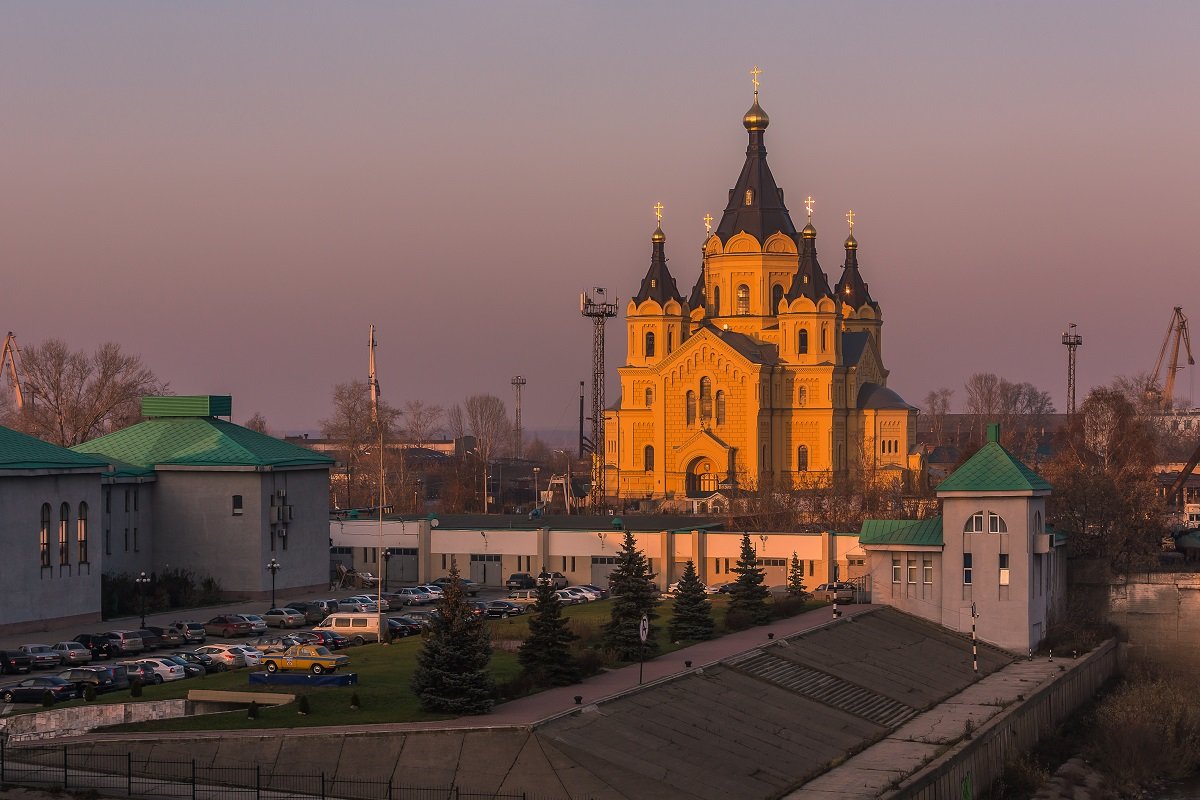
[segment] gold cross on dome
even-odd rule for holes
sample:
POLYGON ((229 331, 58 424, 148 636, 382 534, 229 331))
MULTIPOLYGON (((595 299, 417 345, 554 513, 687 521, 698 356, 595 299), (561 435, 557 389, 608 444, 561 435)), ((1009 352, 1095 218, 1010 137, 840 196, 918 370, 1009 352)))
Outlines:
POLYGON ((703 218, 704 224, 705 222, 706 233, 711 233, 711 226, 713 219, 712 215, 710 213, 706 213, 705 217, 703 218))
POLYGON ((809 220, 811 219, 813 212, 813 207, 816 201, 809 195, 804 202, 809 220))
POLYGON ((760 83, 757 77, 763 72, 755 65, 751 71, 755 97, 757 100, 758 91, 760 83))
POLYGON ((657 221, 661 223, 662 215, 662 211, 664 208, 663 203, 659 202, 653 207, 656 214, 657 221))
POLYGON ((854 225, 854 219, 855 215, 853 211, 849 210, 846 215, 848 221, 850 233, 852 234, 854 225))

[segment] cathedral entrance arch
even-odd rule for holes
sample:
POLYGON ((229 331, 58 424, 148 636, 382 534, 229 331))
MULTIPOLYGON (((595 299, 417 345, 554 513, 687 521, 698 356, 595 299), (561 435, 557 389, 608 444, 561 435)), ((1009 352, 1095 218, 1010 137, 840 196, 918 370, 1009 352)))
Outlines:
POLYGON ((707 456, 701 456, 693 459, 687 470, 687 484, 686 488, 688 497, 707 497, 716 492, 718 487, 718 477, 716 473, 714 460, 707 456))

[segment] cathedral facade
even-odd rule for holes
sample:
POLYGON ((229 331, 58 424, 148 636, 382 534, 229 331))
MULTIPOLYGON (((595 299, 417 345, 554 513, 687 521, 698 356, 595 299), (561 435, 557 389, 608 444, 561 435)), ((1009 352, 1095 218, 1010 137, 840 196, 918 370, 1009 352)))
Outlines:
POLYGON ((852 215, 840 280, 832 286, 817 259, 817 233, 811 222, 811 197, 808 224, 798 231, 767 163, 764 135, 770 120, 759 104, 756 89, 754 103, 742 120, 749 138, 745 161, 721 218, 704 243, 700 275, 685 298, 667 266, 666 238, 660 225, 652 235, 650 267, 626 309, 628 349, 620 374, 621 398, 605 412, 605 495, 625 503, 642 499, 688 499, 717 507, 734 492, 771 487, 805 487, 868 474, 874 480, 907 482, 920 462, 914 452, 916 411, 888 387, 883 357, 882 313, 860 272, 852 215))

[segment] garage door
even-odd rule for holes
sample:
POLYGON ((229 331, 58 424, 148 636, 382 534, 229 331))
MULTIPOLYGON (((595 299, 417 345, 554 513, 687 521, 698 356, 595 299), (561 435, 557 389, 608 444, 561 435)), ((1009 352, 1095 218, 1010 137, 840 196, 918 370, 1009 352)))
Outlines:
POLYGON ((610 575, 616 569, 618 557, 591 557, 591 583, 596 586, 602 588, 608 588, 610 575))
POLYGON ((470 554, 470 579, 483 586, 503 586, 505 578, 502 573, 501 555, 497 554, 470 554))

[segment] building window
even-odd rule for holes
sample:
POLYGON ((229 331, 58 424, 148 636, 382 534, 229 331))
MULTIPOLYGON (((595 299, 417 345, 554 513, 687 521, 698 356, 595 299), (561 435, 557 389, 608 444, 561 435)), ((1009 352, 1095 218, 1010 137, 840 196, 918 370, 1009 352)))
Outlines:
POLYGON ((131 509, 131 494, 129 489, 124 489, 124 508, 125 512, 129 512, 131 509))
POLYGON ((971 553, 967 552, 963 554, 963 582, 966 586, 972 584, 973 558, 971 553))
POLYGON ((815 560, 808 560, 808 573, 809 577, 813 577, 815 574, 815 560))
POLYGON ((644 449, 644 465, 645 471, 649 472, 654 470, 654 447, 648 444, 644 449))
POLYGON ((667 334, 667 352, 668 356, 672 351, 673 353, 674 341, 673 330, 668 329, 667 334))
POLYGON ((716 394, 715 407, 715 419, 717 425, 724 425, 726 416, 725 401, 725 394, 723 390, 719 390, 716 394))
POLYGON ((750 291, 748 285, 742 284, 736 288, 736 315, 749 315, 750 311, 750 291))
POLYGON ((809 451, 807 445, 800 445, 797 449, 797 463, 796 470, 799 472, 804 472, 808 471, 809 457, 809 451))
POLYGON ((1034 533, 1039 534, 1043 532, 1042 520, 1042 516, 1040 511, 1036 511, 1034 519, 1034 533))
POLYGON ((915 584, 917 581, 917 565, 915 559, 909 558, 907 561, 907 576, 909 584, 915 584))
POLYGON ((829 327, 827 323, 822 325, 821 334, 821 352, 827 352, 829 348, 828 342, 829 327))
POLYGON ((137 527, 133 527, 133 549, 134 553, 139 552, 138 529, 137 527))
POLYGON ((104 492, 104 509, 105 513, 111 513, 111 487, 105 487, 104 492))
POLYGON ((901 583, 901 563, 899 557, 892 557, 892 583, 897 584, 901 583))
POLYGON ((58 538, 59 560, 60 566, 69 564, 68 534, 70 517, 70 506, 66 503, 61 503, 60 508, 59 529, 58 538))
POLYGON ((655 336, 653 332, 647 332, 645 336, 645 357, 655 357, 655 336))
POLYGON ((696 422, 696 396, 694 391, 689 390, 686 394, 686 422, 688 426, 693 426, 696 422))
POLYGON ((705 376, 700 379, 700 416, 702 420, 706 420, 711 419, 713 410, 712 405, 712 394, 711 379, 705 376))
POLYGON ((930 586, 933 582, 933 573, 932 558, 923 558, 923 583, 930 586))
POLYGON ((997 514, 989 512, 989 529, 991 533, 1007 533, 1007 528, 1004 520, 997 514))
POLYGON ((809 350, 809 335, 806 328, 802 328, 798 330, 797 350, 799 354, 807 354, 809 350))
POLYGON ((720 286, 713 286, 712 301, 714 309, 714 313, 718 316, 720 315, 720 286))
POLYGON ((41 510, 41 520, 39 536, 40 564, 43 568, 51 566, 49 547, 49 538, 51 522, 51 508, 48 503, 44 503, 41 510))
POLYGON ((646 407, 650 407, 653 402, 653 388, 645 388, 644 398, 646 407))
POLYGON ((111 555, 112 552, 111 547, 111 529, 106 528, 104 534, 105 555, 111 555))
POLYGON ((772 300, 771 313, 774 314, 778 312, 779 306, 784 294, 784 290, 782 284, 775 284, 772 289, 772 300))
POLYGON ((744 205, 748 207, 753 205, 753 189, 747 188, 744 194, 744 205))
POLYGON ((982 533, 986 531, 993 533, 1007 533, 1007 527, 1005 522, 1002 517, 995 513, 990 511, 986 512, 986 528, 985 525, 985 512, 981 511, 976 511, 968 520, 964 528, 964 533, 982 533))
POLYGON ((88 563, 88 506, 86 502, 81 502, 78 507, 77 530, 77 563, 88 563))
POLYGON ((139 490, 136 486, 133 490, 133 509, 135 512, 139 510, 139 490))
POLYGON ((999 585, 1004 586, 1008 586, 1010 582, 1009 554, 1005 553, 999 553, 999 585))
POLYGON ((798 388, 797 395, 797 403, 798 407, 803 407, 806 405, 807 397, 807 391, 806 387, 802 386, 798 388))
POLYGON ((124 530, 124 551, 128 553, 130 549, 129 528, 127 526, 124 530))
POLYGON ((232 515, 237 516, 243 515, 244 511, 243 500, 243 495, 232 495, 232 515))

